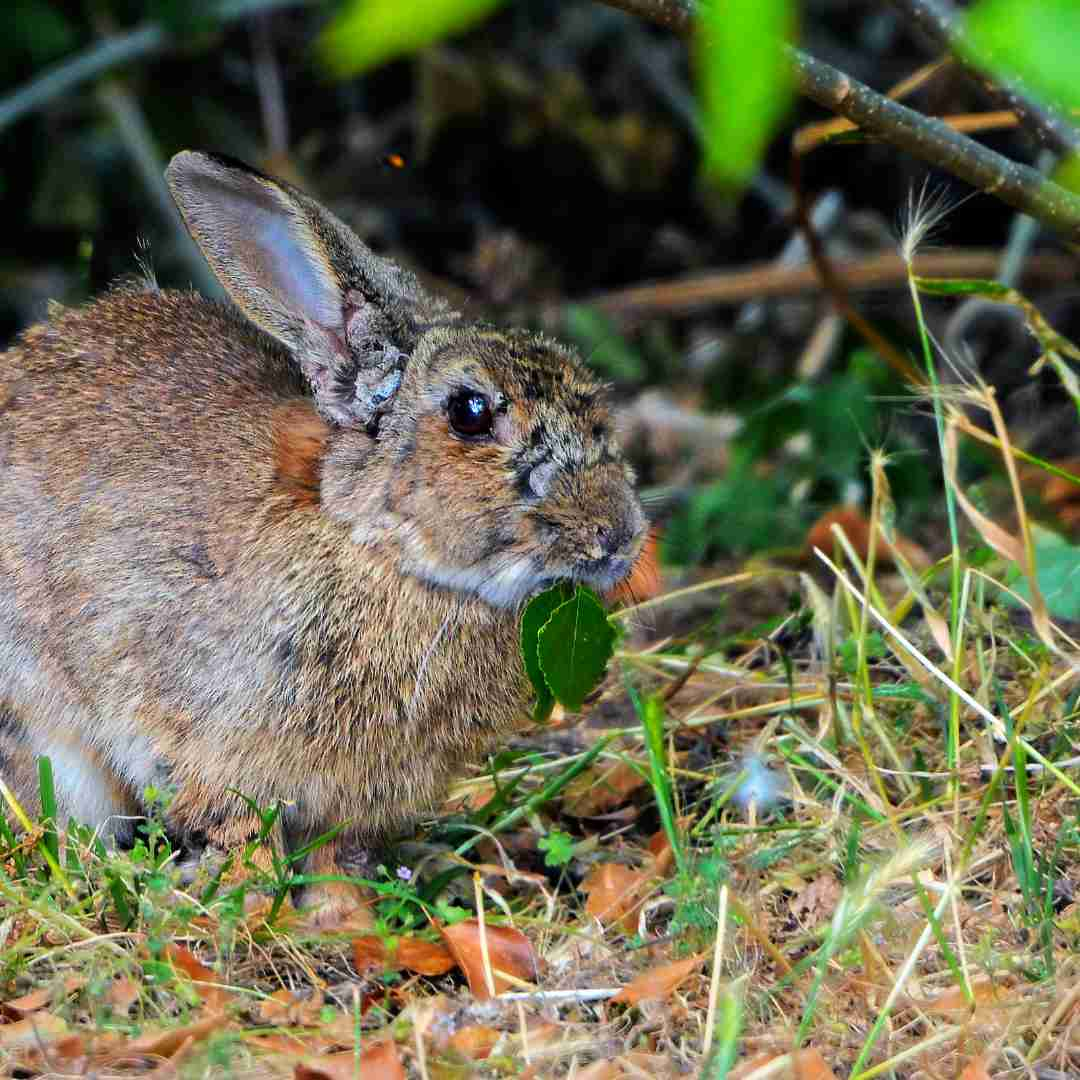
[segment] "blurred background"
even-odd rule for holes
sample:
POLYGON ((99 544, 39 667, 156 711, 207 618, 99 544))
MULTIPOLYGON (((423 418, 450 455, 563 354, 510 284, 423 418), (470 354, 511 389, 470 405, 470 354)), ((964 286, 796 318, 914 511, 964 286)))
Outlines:
MULTIPOLYGON (((1074 262, 1058 236, 1023 224, 1014 211, 882 142, 834 138, 793 159, 792 134, 828 116, 817 105, 780 93, 751 168, 740 183, 721 182, 703 165, 709 113, 692 49, 671 31, 594 0, 509 0, 503 3, 290 3, 283 0, 7 0, 0 12, 0 342, 44 316, 50 299, 70 305, 147 266, 162 286, 216 289, 171 207, 160 173, 170 156, 184 147, 222 151, 295 182, 328 205, 374 248, 400 259, 476 317, 539 327, 573 342, 615 389, 625 440, 664 533, 664 562, 687 571, 763 553, 798 560, 820 516, 866 503, 870 451, 884 448, 901 528, 933 555, 943 546, 940 466, 931 411, 889 359, 842 318, 811 267, 795 211, 800 199, 829 258, 846 268, 853 302, 899 356, 922 360, 896 236, 908 199, 926 186, 953 206, 937 231, 938 254, 956 255, 955 277, 1013 276, 1059 332, 1080 338, 1074 262)), ((892 3, 809 0, 797 7, 795 36, 811 53, 883 92, 918 72, 925 77, 904 100, 930 115, 966 114, 989 108, 977 85, 953 64, 927 69, 941 51, 892 3)), ((927 300, 929 324, 936 338, 996 387, 1016 441, 1031 452, 1057 461, 1080 457, 1076 407, 1053 372, 1028 375, 1038 351, 1014 309, 927 300)), ((1039 145, 1014 125, 979 133, 978 139, 1018 161, 1039 163, 1039 145)), ((964 451, 964 480, 994 501, 992 459, 974 446, 964 451)), ((1050 498, 1043 509, 1065 530, 1077 523, 1050 498)), ((734 87, 755 74, 731 69, 734 87)))

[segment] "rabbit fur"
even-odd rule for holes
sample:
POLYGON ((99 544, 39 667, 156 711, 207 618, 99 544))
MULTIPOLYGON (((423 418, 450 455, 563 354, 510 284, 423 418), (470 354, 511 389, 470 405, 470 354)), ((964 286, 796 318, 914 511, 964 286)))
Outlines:
MULTIPOLYGON (((530 697, 518 647, 518 616, 525 600, 557 579, 608 589, 628 574, 644 540, 644 516, 614 438, 601 386, 568 349, 539 335, 467 322, 400 267, 371 253, 344 224, 304 193, 228 159, 186 151, 173 159, 166 176, 189 229, 236 306, 231 308, 188 293, 124 286, 79 309, 54 309, 47 322, 30 328, 0 361, 0 773, 23 801, 35 804, 35 756, 53 760, 60 815, 103 826, 123 838, 149 784, 170 788, 169 830, 228 848, 251 839, 259 823, 237 791, 265 806, 281 802, 282 842, 294 850, 342 822, 346 829, 308 857, 308 873, 339 874, 437 806, 450 780, 510 730, 530 697), (492 426, 478 437, 453 428, 462 400, 492 426)), ((333 922, 360 902, 353 886, 330 883, 310 888, 307 900, 333 922)))

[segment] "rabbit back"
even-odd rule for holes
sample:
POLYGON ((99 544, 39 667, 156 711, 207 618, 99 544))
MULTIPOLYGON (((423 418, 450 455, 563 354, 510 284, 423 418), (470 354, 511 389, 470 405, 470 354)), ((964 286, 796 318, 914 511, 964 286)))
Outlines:
MULTIPOLYGON (((221 792, 236 789, 261 801, 286 799, 296 828, 355 818, 370 835, 386 835, 430 808, 459 763, 485 749, 519 710, 522 694, 514 619, 470 598, 432 591, 395 574, 392 549, 351 544, 347 528, 321 511, 317 470, 331 435, 284 351, 226 309, 186 293, 121 291, 34 329, 4 357, 0 438, 0 693, 36 751, 61 759, 76 809, 131 808, 144 786, 166 782, 178 791, 176 812, 194 830, 232 814, 221 792), (107 765, 104 782, 91 776, 98 757, 107 765)), ((370 435, 353 431, 338 437, 360 464, 370 435)))

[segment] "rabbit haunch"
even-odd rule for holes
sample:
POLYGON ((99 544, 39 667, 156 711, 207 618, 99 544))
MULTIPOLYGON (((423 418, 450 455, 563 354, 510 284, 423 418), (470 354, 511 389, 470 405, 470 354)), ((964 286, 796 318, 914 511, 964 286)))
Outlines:
MULTIPOLYGON (((293 848, 345 821, 347 830, 309 857, 309 873, 339 873, 345 859, 390 837, 436 806, 453 774, 492 748, 520 714, 529 694, 517 646, 520 603, 550 581, 569 578, 607 589, 630 573, 646 527, 629 472, 617 452, 599 386, 568 350, 537 335, 467 324, 404 272, 373 254, 307 195, 230 162, 184 153, 170 165, 170 183, 190 229, 242 314, 187 293, 122 290, 30 329, 0 364, 0 769, 22 799, 34 804, 33 757, 45 753, 55 760, 60 812, 96 824, 113 815, 138 814, 145 785, 166 783, 176 792, 167 814, 170 828, 227 846, 250 838, 258 822, 230 790, 285 807, 281 841, 293 848), (480 420, 466 430, 456 418, 462 397, 480 420)), ((335 916, 357 902, 346 886, 314 886, 312 900, 335 916)))

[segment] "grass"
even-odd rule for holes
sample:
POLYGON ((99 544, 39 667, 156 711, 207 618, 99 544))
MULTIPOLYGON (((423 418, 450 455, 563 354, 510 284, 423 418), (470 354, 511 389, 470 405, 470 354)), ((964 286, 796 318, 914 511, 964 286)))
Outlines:
MULTIPOLYGON (((537 729, 457 786, 455 809, 432 825, 380 876, 374 929, 316 933, 288 902, 300 868, 251 846, 230 863, 189 880, 154 816, 131 851, 109 850, 86 828, 56 828, 50 768, 42 764, 40 823, 9 801, 0 846, 0 1069, 20 1075, 127 1075, 167 1068, 182 1076, 420 1076, 634 1076, 773 1077, 789 1067, 817 1076, 964 1075, 1079 1068, 1070 1032, 1076 1005, 1080 911, 1071 886, 1080 874, 1080 792, 1073 749, 1080 726, 1080 653, 1041 596, 1036 551, 1013 465, 1012 441, 990 392, 973 381, 962 401, 984 408, 1013 494, 1012 525, 991 519, 959 486, 955 464, 972 424, 957 400, 933 389, 950 504, 947 558, 915 567, 893 533, 887 457, 874 456, 867 546, 835 530, 832 548, 797 569, 756 558, 714 581, 693 581, 619 614, 626 631, 603 694, 580 722, 537 729), (1002 586, 1018 566, 1029 601, 1002 586)), ((278 809, 260 807, 268 842, 278 809)))

